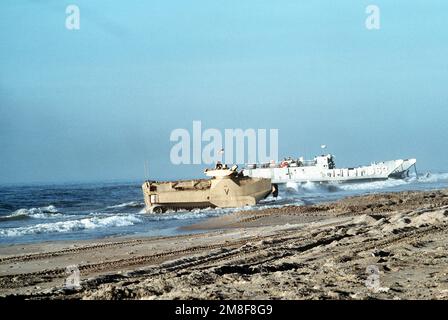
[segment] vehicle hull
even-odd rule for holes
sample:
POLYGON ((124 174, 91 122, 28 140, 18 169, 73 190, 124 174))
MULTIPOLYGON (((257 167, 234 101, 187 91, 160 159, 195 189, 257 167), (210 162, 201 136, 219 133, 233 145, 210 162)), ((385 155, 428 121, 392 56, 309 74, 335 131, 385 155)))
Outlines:
POLYGON ((249 206, 257 204, 261 200, 268 196, 272 191, 272 187, 270 179, 245 177, 241 175, 210 179, 177 181, 171 182, 164 182, 146 181, 142 186, 143 193, 146 207, 146 211, 150 213, 154 212, 159 213, 169 210, 178 210, 182 209, 187 210, 211 207, 212 208, 216 207, 227 208, 249 206))
POLYGON ((271 179, 272 183, 280 184, 290 182, 320 182, 324 183, 331 182, 339 183, 354 182, 362 182, 384 180, 391 178, 402 178, 406 177, 411 167, 416 164, 416 159, 399 159, 374 163, 368 166, 364 166, 349 168, 334 168, 330 169, 318 166, 296 166, 257 168, 244 170, 243 174, 250 177, 267 178, 271 179))

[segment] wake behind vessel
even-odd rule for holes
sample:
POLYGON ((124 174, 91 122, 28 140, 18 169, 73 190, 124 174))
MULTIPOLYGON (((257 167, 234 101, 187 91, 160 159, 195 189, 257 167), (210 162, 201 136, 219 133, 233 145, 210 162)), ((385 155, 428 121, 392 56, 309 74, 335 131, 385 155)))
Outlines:
POLYGON ((146 208, 146 211, 152 213, 162 213, 169 209, 175 210, 182 209, 186 210, 199 208, 218 207, 226 208, 231 207, 241 207, 250 205, 254 205, 272 193, 275 197, 277 192, 276 186, 271 185, 271 180, 268 178, 253 178, 245 176, 241 172, 237 172, 237 165, 229 169, 226 165, 218 164, 214 170, 205 169, 205 174, 211 179, 200 179, 177 181, 162 182, 152 181, 145 181, 142 186, 146 208))
POLYGON ((380 180, 385 180, 391 178, 403 178, 407 176, 410 168, 416 164, 416 159, 403 159, 375 162, 370 165, 345 168, 336 168, 333 154, 328 154, 315 157, 313 160, 306 160, 302 157, 298 159, 289 158, 279 163, 249 164, 244 170, 244 175, 251 177, 264 178, 269 178, 274 183, 278 184, 290 182, 317 182, 321 183, 332 182, 362 182, 380 180))

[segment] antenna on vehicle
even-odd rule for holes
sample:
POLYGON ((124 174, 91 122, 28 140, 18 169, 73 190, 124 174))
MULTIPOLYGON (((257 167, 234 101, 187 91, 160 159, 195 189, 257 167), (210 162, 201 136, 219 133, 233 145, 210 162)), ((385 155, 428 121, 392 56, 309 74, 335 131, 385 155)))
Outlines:
POLYGON ((224 159, 223 156, 224 152, 224 148, 221 148, 221 149, 217 151, 217 154, 220 159, 221 160, 216 161, 219 162, 224 163, 224 159))
POLYGON ((325 152, 326 147, 327 149, 327 145, 325 144, 321 144, 321 146, 320 146, 322 150, 323 155, 325 152))
POLYGON ((149 165, 147 160, 145 160, 144 163, 144 174, 146 178, 147 182, 149 179, 149 165))

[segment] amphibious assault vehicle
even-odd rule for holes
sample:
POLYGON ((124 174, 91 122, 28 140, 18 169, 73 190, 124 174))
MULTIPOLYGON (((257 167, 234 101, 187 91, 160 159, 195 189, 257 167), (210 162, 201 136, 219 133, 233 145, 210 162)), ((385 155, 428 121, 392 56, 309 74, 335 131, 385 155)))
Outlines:
POLYGON ((179 210, 183 209, 188 210, 200 208, 217 207, 225 208, 249 206, 257 204, 260 200, 266 198, 271 192, 275 198, 278 194, 278 190, 277 186, 271 184, 271 179, 261 178, 253 178, 244 176, 242 172, 238 172, 236 165, 230 168, 225 165, 219 164, 213 169, 206 169, 205 173, 210 179, 199 179, 175 181, 164 182, 152 181, 145 181, 142 186, 147 213, 162 213, 168 210, 179 210))

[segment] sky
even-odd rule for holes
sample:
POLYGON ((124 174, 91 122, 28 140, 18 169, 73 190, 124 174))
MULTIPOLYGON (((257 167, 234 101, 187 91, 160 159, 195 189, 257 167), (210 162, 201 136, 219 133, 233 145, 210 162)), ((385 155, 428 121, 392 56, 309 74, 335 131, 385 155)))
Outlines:
POLYGON ((328 152, 335 154, 337 166, 368 164, 373 161, 416 157, 419 170, 448 171, 448 2, 443 0, 419 1, 348 1, 320 0, 316 1, 206 0, 179 1, 47 0, 2 0, 0 4, 0 183, 142 180, 148 175, 155 179, 201 177, 204 165, 173 165, 170 160, 170 133, 179 127, 192 131, 193 121, 201 121, 203 128, 279 129, 279 157, 304 155, 309 158, 321 153, 320 144, 326 144, 328 152), (380 30, 368 30, 365 26, 366 6, 376 4, 380 10, 380 30), (66 6, 76 4, 80 11, 80 30, 66 29, 66 6), (146 161, 149 167, 149 174, 143 169, 146 161))

